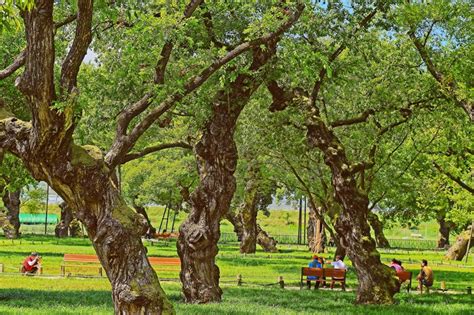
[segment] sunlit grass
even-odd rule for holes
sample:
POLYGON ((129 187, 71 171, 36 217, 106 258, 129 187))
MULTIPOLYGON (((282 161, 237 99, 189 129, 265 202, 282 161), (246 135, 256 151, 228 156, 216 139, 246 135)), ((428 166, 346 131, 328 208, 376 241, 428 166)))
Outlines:
MULTIPOLYGON (((180 314, 327 314, 331 313, 346 314, 360 313, 365 314, 472 314, 472 296, 465 295, 466 287, 474 285, 474 268, 467 268, 464 263, 443 261, 444 252, 430 251, 382 250, 382 260, 387 262, 394 257, 401 259, 405 267, 417 274, 420 260, 424 258, 429 260, 435 272, 435 283, 433 292, 429 296, 402 293, 397 295, 397 305, 385 307, 362 307, 353 305, 356 276, 354 270, 350 267, 348 275, 348 285, 350 292, 321 290, 317 291, 299 290, 300 268, 308 263, 311 255, 305 246, 280 246, 282 252, 270 254, 259 251, 253 255, 239 255, 238 244, 221 244, 217 260, 221 273, 221 283, 224 290, 224 303, 207 305, 187 305, 182 303, 177 271, 158 273, 164 288, 180 314), (445 281, 449 290, 447 295, 436 293, 441 281, 445 281), (283 291, 276 283, 279 276, 283 276, 286 286, 283 291), (240 274, 243 278, 244 285, 238 288, 236 278, 240 274)), ((0 238, 0 261, 5 267, 5 273, 0 275, 0 314, 110 314, 113 310, 109 284, 106 278, 90 278, 98 275, 95 269, 70 268, 72 275, 80 274, 90 276, 86 278, 72 277, 60 277, 60 267, 64 253, 75 253, 94 254, 93 249, 88 239, 56 239, 52 237, 27 236, 21 240, 10 241, 0 238), (24 257, 33 250, 38 251, 42 255, 45 275, 38 277, 25 277, 18 274, 18 267, 24 257)), ((176 257, 176 247, 174 242, 161 242, 152 246, 148 245, 149 256, 161 256, 176 257)), ((324 255, 332 258, 332 251, 324 255)))

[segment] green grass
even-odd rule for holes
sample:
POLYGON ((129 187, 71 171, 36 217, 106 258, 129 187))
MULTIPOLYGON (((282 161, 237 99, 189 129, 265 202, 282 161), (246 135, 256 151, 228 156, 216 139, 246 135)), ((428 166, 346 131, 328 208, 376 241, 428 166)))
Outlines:
MULTIPOLYGON (((429 260, 435 272, 435 289, 439 287, 440 281, 446 281, 450 294, 432 293, 428 295, 408 294, 404 293, 396 295, 397 305, 362 307, 353 305, 354 292, 299 290, 299 273, 301 266, 307 265, 311 255, 304 246, 281 246, 281 253, 270 254, 259 251, 254 255, 239 255, 238 244, 225 244, 220 246, 217 262, 221 270, 221 282, 224 292, 223 303, 206 305, 187 305, 182 303, 177 271, 159 272, 164 288, 176 307, 177 312, 183 314, 312 314, 316 313, 365 314, 474 314, 472 306, 473 298, 463 293, 467 286, 474 286, 474 268, 467 266, 463 263, 442 261, 443 252, 429 251, 382 250, 382 259, 387 262, 394 257, 401 259, 406 267, 415 273, 419 270, 419 260, 425 258, 429 260), (276 284, 278 276, 283 276, 287 287, 282 291, 276 284), (242 287, 236 287, 236 277, 238 273, 242 275, 244 283, 242 287)), ((59 277, 63 253, 94 253, 88 239, 56 239, 52 237, 27 236, 20 240, 11 241, 0 238, 0 262, 5 265, 5 273, 0 275, 0 314, 110 314, 113 310, 110 294, 110 286, 106 278, 97 278, 59 277), (38 277, 24 277, 17 274, 19 262, 32 250, 38 251, 43 256, 44 276, 38 277)), ((163 242, 153 246, 148 246, 149 256, 177 256, 175 244, 163 242)), ((348 287, 353 290, 356 285, 356 277, 351 267, 348 276, 348 287)), ((76 269, 70 271, 88 276, 98 273, 94 270, 86 269, 82 270, 76 269)), ((330 251, 326 256, 333 256, 330 251)))

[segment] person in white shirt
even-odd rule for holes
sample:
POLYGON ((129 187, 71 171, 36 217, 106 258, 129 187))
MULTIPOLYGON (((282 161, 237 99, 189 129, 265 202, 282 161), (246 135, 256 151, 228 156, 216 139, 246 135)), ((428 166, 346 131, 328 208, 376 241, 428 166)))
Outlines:
POLYGON ((337 255, 335 261, 331 262, 331 265, 336 269, 343 269, 347 270, 347 267, 342 260, 342 257, 339 255, 337 255))

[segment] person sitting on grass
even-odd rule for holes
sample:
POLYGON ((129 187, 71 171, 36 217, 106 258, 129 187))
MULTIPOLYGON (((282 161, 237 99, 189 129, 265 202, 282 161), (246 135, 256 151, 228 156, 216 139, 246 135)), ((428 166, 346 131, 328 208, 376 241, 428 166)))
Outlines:
POLYGON ((420 293, 423 293, 423 286, 426 286, 426 292, 429 293, 429 287, 433 286, 434 275, 432 270, 429 266, 428 268, 428 264, 427 260, 423 259, 421 265, 421 269, 419 274, 417 277, 417 279, 419 283, 418 288, 420 291, 420 293))
POLYGON ((32 252, 30 256, 29 256, 23 261, 22 268, 21 272, 24 274, 29 274, 31 275, 37 273, 38 271, 41 267, 40 263, 41 257, 36 252, 32 252))
MULTIPOLYGON (((322 268, 323 265, 321 261, 322 261, 322 258, 321 258, 314 254, 313 259, 308 265, 308 267, 313 268, 322 268)), ((317 280, 320 278, 317 276, 307 276, 307 286, 309 290, 311 287, 311 280, 317 280)), ((318 288, 319 286, 319 282, 316 282, 315 284, 315 288, 318 288)))

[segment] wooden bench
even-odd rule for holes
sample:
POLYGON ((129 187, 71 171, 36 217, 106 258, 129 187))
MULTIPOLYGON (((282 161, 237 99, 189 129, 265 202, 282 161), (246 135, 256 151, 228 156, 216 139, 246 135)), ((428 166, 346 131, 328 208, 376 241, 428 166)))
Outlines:
POLYGON ((346 269, 323 268, 319 268, 301 267, 301 276, 300 289, 302 289, 304 284, 304 277, 314 276, 319 278, 310 280, 306 279, 306 281, 313 281, 317 283, 324 283, 329 280, 325 279, 330 277, 331 285, 331 290, 334 286, 335 282, 340 282, 342 290, 345 291, 346 277, 346 269))
MULTIPOLYGON (((103 277, 103 268, 100 264, 100 260, 96 255, 80 254, 64 254, 63 262, 61 265, 61 275, 64 276, 66 275, 66 267, 97 268, 99 276, 103 277), (71 262, 77 264, 70 264, 71 262)), ((152 266, 158 266, 173 267, 177 266, 179 268, 154 268, 155 270, 172 271, 180 271, 180 259, 171 257, 148 257, 149 261, 152 266)))
POLYGON ((406 271, 400 271, 396 273, 397 277, 399 278, 400 284, 404 283, 405 281, 409 281, 407 288, 407 292, 411 292, 410 291, 412 284, 412 272, 406 271))

